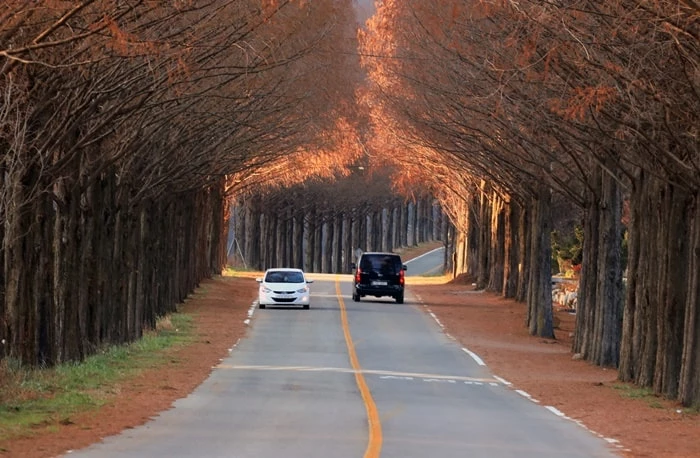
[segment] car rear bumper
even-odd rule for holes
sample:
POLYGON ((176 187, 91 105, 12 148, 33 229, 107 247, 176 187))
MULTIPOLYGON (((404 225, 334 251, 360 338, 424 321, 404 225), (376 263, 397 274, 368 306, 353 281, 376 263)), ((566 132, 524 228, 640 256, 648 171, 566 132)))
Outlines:
POLYGON ((361 296, 369 295, 370 296, 395 296, 402 293, 404 289, 403 286, 398 285, 376 286, 357 284, 356 283, 355 288, 356 292, 361 296))

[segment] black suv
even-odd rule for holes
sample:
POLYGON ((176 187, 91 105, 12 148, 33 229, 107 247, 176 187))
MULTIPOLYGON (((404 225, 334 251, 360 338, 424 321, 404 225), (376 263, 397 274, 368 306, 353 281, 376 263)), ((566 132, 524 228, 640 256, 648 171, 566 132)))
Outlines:
POLYGON ((353 301, 358 302, 360 298, 367 295, 376 297, 391 296, 400 304, 404 302, 404 290, 406 265, 403 264, 399 255, 393 253, 371 252, 361 254, 357 264, 351 264, 354 271, 353 301))

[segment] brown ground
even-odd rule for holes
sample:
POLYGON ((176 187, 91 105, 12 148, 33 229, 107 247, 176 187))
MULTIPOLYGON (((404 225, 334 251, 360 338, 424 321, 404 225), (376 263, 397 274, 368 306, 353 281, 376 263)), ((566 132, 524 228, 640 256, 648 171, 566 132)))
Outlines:
MULTIPOLYGON (((486 293, 472 292, 469 284, 431 284, 409 284, 409 290, 427 301, 423 306, 407 301, 434 313, 445 327, 445 331, 484 360, 492 372, 513 384, 513 389, 524 390, 544 405, 554 407, 602 436, 620 441, 618 448, 623 456, 646 457, 700 457, 700 414, 677 413, 679 407, 674 403, 652 397, 626 398, 615 381, 615 371, 594 367, 585 362, 573 360, 569 350, 574 316, 564 312, 556 312, 561 321, 556 342, 528 336, 524 328, 524 305, 486 293)), ((148 371, 120 387, 119 396, 99 411, 72 418, 70 424, 59 424, 37 429, 34 436, 0 444, 0 457, 49 457, 87 446, 103 437, 143 423, 191 391, 208 376, 212 368, 246 332, 245 321, 258 284, 249 278, 223 277, 204 282, 205 291, 183 305, 183 310, 195 314, 199 337, 193 345, 172 350, 167 366, 148 371)))

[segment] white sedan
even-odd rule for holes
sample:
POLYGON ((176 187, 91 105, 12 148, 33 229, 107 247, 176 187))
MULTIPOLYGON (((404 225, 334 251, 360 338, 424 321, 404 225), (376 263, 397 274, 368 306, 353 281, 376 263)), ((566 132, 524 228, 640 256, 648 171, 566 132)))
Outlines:
POLYGON ((301 306, 305 309, 309 309, 310 299, 310 292, 308 284, 313 282, 313 280, 307 279, 303 271, 299 269, 291 268, 273 268, 265 271, 264 277, 255 279, 259 284, 259 308, 264 309, 269 305, 274 306, 301 306))

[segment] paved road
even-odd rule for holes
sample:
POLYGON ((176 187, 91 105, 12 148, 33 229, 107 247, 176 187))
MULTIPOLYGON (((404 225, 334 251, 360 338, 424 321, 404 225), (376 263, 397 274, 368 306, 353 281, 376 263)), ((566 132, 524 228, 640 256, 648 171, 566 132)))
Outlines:
POLYGON ((408 268, 406 272, 406 276, 419 276, 442 275, 443 271, 444 251, 444 247, 441 247, 405 262, 408 268))
POLYGON ((491 374, 444 333, 409 293, 406 304, 400 305, 389 299, 364 299, 359 303, 350 301, 350 276, 318 276, 314 276, 311 310, 268 309, 255 311, 249 334, 196 391, 147 424, 70 455, 81 457, 232 457, 276 458, 349 457, 594 457, 613 456, 606 443, 578 425, 529 400, 491 374))

